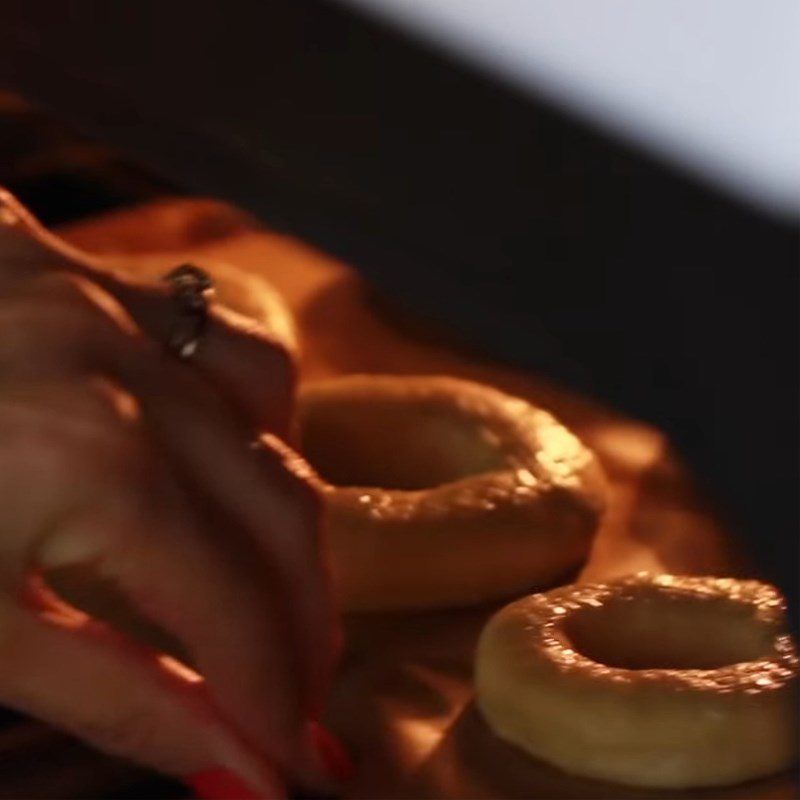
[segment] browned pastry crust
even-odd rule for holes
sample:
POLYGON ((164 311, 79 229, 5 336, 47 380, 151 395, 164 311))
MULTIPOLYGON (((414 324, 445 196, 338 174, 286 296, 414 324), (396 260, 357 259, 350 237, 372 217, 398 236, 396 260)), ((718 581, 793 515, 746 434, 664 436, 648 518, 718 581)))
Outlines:
POLYGON ((482 632, 476 659, 477 704, 495 733, 533 755, 574 774, 632 785, 673 788, 732 784, 774 773, 791 765, 798 755, 797 655, 786 629, 784 600, 773 587, 756 581, 703 577, 651 576, 643 573, 614 582, 568 586, 518 600, 497 613, 482 632))
POLYGON ((593 454, 547 412, 487 386, 445 377, 373 376, 356 375, 308 385, 299 394, 299 427, 303 452, 323 476, 332 549, 343 603, 347 609, 370 610, 464 605, 550 585, 585 558, 605 504, 606 484, 593 454))

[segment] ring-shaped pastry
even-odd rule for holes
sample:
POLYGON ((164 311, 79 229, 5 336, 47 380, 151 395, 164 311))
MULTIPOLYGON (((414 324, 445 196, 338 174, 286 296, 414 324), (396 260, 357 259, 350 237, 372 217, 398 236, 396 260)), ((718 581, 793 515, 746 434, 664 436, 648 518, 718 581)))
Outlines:
POLYGON ((376 610, 467 605, 551 585, 584 560, 605 504, 606 484, 593 454, 546 411, 487 386, 447 377, 369 376, 358 375, 324 381, 301 388, 298 409, 300 449, 321 475, 334 563, 344 608, 351 610, 376 610))
POLYGON ((789 767, 798 756, 797 656, 786 626, 784 601, 774 587, 755 581, 720 578, 637 575, 611 583, 567 586, 516 601, 495 614, 481 634, 476 659, 477 705, 495 733, 523 750, 570 773, 624 784, 671 789, 740 783, 789 767))

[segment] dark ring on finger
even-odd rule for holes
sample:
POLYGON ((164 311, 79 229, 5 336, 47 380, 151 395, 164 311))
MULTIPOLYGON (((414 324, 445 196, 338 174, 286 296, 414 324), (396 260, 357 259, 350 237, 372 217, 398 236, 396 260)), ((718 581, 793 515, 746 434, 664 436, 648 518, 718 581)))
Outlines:
POLYGON ((164 276, 164 280, 171 285, 173 306, 175 313, 175 323, 167 344, 169 350, 182 359, 189 359, 196 353, 208 324, 208 297, 213 290, 213 281, 205 271, 190 263, 177 266, 164 276))

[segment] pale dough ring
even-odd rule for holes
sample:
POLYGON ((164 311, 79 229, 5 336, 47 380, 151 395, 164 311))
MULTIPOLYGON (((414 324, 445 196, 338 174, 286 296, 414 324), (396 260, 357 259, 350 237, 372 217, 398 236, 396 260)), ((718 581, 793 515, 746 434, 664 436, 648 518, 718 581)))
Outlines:
POLYGON ((572 585, 518 600, 494 615, 481 634, 476 657, 477 705, 496 734, 538 758, 577 775, 631 785, 674 789, 739 783, 788 768, 798 756, 797 656, 786 626, 784 602, 776 589, 761 582, 723 578, 638 575, 607 584, 572 585))
POLYGON ((352 611, 465 605, 551 585, 584 560, 605 505, 606 483, 593 454, 547 412, 487 386, 447 377, 371 376, 357 375, 301 386, 298 408, 300 449, 322 477, 335 570, 344 608, 352 611))

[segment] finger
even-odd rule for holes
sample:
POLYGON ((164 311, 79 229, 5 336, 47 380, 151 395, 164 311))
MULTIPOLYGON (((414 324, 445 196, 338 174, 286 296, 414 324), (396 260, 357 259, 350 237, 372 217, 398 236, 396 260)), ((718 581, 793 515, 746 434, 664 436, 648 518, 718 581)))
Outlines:
MULTIPOLYGON (((305 650, 314 655, 308 667, 309 709, 313 718, 317 719, 332 681, 334 669, 341 653, 343 644, 343 633, 340 622, 341 614, 335 600, 328 542, 322 507, 322 483, 307 461, 283 441, 270 434, 261 434, 255 447, 263 472, 273 475, 272 484, 285 487, 280 494, 279 502, 283 509, 282 517, 288 537, 307 544, 318 568, 309 575, 317 583, 307 589, 307 602, 316 608, 325 639, 322 647, 310 641, 314 631, 308 629, 304 638, 305 650)), ((263 526, 253 529, 254 538, 262 551, 269 554, 273 546, 268 536, 268 532, 263 526)), ((305 547, 299 549, 301 556, 305 547)))
MULTIPOLYGON (((240 406, 258 428, 286 435, 297 380, 295 360, 297 347, 293 321, 278 294, 262 279, 223 263, 197 264, 210 272, 216 283, 215 301, 209 311, 209 325, 193 361, 196 366, 207 373, 218 388, 240 406)), ((177 315, 168 288, 161 280, 165 270, 165 264, 138 260, 135 271, 121 257, 99 256, 83 252, 48 231, 9 193, 0 188, 0 253, 5 281, 18 280, 46 269, 69 270, 96 281, 120 301, 141 328, 159 342, 168 342, 174 334, 177 315)))
MULTIPOLYGON (((218 653, 203 636, 203 628, 176 630, 196 655, 204 673, 219 686, 228 706, 237 710, 238 718, 255 738, 274 733, 274 720, 277 716, 285 731, 293 716, 306 719, 319 709, 330 678, 336 641, 329 573, 321 555, 319 498, 309 480, 310 470, 297 455, 290 463, 268 444, 256 450, 246 447, 238 429, 232 425, 223 407, 217 407, 206 395, 191 406, 191 398, 199 395, 188 384, 181 392, 159 391, 168 376, 156 374, 150 360, 130 374, 130 359, 119 370, 120 379, 136 385, 143 409, 172 460, 230 522, 229 538, 238 532, 252 549, 250 563, 259 564, 260 579, 269 582, 271 593, 285 597, 282 622, 290 632, 286 650, 294 656, 287 667, 298 683, 287 694, 287 705, 266 709, 252 706, 253 692, 241 692, 242 676, 231 671, 230 649, 218 653), (289 701, 299 696, 301 705, 292 707, 289 701)), ((295 775, 318 767, 306 740, 303 751, 280 756, 294 759, 295 775)), ((297 741, 287 732, 283 733, 288 744, 297 741)), ((257 596, 248 599, 248 604, 259 602, 257 596)))
MULTIPOLYGON (((176 464, 235 524, 254 546, 262 562, 272 566, 274 587, 287 597, 287 621, 300 657, 295 665, 301 682, 306 714, 318 712, 329 683, 339 641, 325 544, 321 537, 321 501, 313 473, 306 462, 272 437, 263 436, 257 448, 247 444, 223 407, 191 390, 191 380, 174 394, 156 389, 165 382, 153 373, 145 375, 143 369, 135 376, 128 376, 129 385, 136 381, 144 413, 156 430, 155 434, 176 464)), ((129 361, 119 371, 120 380, 126 380, 129 361)))
POLYGON ((8 645, 0 662, 0 702, 75 734, 104 751, 143 763, 157 770, 182 778, 212 768, 224 767, 240 777, 261 798, 285 798, 285 790, 276 772, 261 756, 247 747, 217 714, 198 675, 162 656, 125 640, 106 627, 57 602, 38 586, 32 583, 23 604, 0 600, 0 636, 8 645))
POLYGON ((318 712, 329 683, 339 644, 339 633, 333 602, 327 555, 321 529, 321 501, 312 471, 303 459, 269 437, 262 437, 257 448, 243 446, 242 437, 226 417, 224 410, 206 401, 189 408, 178 393, 174 398, 162 394, 145 393, 145 412, 157 428, 157 435, 181 469, 238 523, 242 532, 254 543, 262 559, 274 567, 275 586, 288 598, 288 623, 295 637, 295 645, 302 655, 298 663, 307 713, 318 712))
MULTIPOLYGON (((283 597, 275 591, 269 565, 263 564, 246 541, 238 539, 232 522, 193 518, 198 502, 179 501, 164 490, 164 481, 141 474, 128 474, 126 486, 100 487, 97 479, 94 490, 102 489, 105 502, 87 507, 83 512, 62 518, 56 531, 38 540, 34 559, 48 572, 83 565, 92 580, 88 584, 115 585, 133 607, 181 643, 180 651, 188 653, 192 665, 205 677, 212 698, 219 710, 253 745, 299 777, 308 769, 301 757, 305 747, 300 680, 283 597), (213 536, 206 526, 225 530, 226 540, 213 536)), ((86 607, 118 624, 126 616, 123 604, 112 594, 105 604, 86 607)), ((146 468, 151 475, 158 472, 156 464, 146 468)), ((63 580, 54 586, 64 589, 63 580)))

